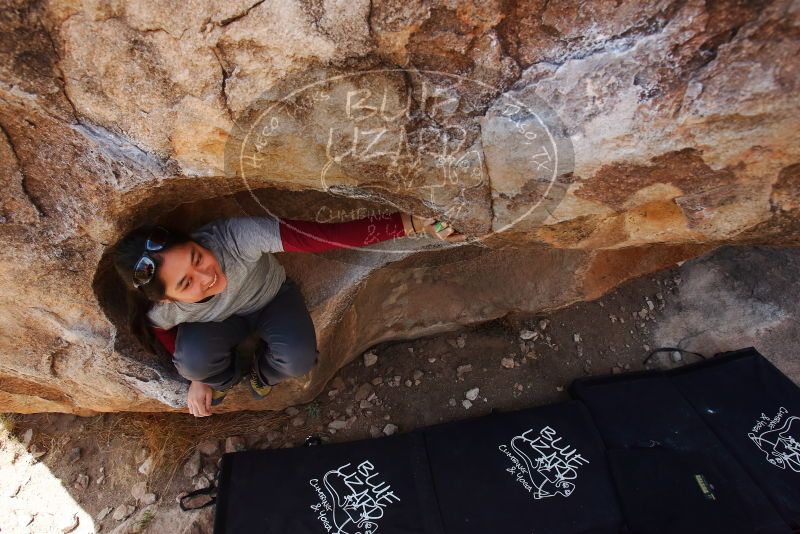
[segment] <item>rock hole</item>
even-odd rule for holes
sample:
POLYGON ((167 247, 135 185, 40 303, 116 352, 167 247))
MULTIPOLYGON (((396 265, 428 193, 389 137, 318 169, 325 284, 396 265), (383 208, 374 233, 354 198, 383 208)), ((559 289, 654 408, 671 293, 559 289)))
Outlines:
MULTIPOLYGON (((178 203, 173 200, 181 197, 181 191, 164 196, 170 200, 153 203, 150 198, 149 207, 132 210, 131 223, 121 228, 117 239, 139 224, 154 223, 189 232, 217 218, 244 216, 267 216, 271 214, 283 218, 332 222, 346 221, 378 213, 389 213, 398 209, 367 200, 340 197, 316 190, 294 191, 265 188, 251 191, 242 191, 178 203)), ((127 307, 126 290, 113 267, 110 256, 105 253, 98 265, 93 282, 93 288, 101 308, 116 328, 115 350, 136 364, 122 372, 146 382, 171 377, 176 380, 180 378, 171 362, 160 360, 143 349, 127 327, 127 307)), ((180 185, 187 199, 202 193, 197 185, 188 183, 180 185)), ((284 265, 290 277, 292 270, 292 254, 276 253, 279 262, 284 265)))

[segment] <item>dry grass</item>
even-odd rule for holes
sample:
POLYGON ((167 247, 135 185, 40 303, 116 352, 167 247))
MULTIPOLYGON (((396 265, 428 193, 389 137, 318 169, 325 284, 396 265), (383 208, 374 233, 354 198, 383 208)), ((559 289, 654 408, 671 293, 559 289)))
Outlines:
POLYGON ((210 439, 222 439, 232 436, 264 435, 271 430, 277 430, 288 422, 289 417, 284 412, 232 412, 205 418, 188 417, 184 414, 158 413, 108 413, 74 421, 74 426, 57 430, 50 427, 50 414, 39 414, 27 415, 11 413, 0 413, 0 436, 10 436, 24 419, 35 428, 40 428, 34 434, 33 441, 40 450, 47 451, 47 457, 51 459, 65 457, 67 445, 78 431, 83 438, 96 443, 107 459, 107 473, 122 472, 132 460, 129 453, 146 447, 153 462, 151 473, 148 477, 148 486, 154 489, 160 486, 160 494, 166 495, 178 470, 193 453, 200 442, 210 439))
POLYGON ((182 414, 155 413, 141 414, 118 414, 95 417, 88 423, 84 432, 93 434, 98 444, 103 444, 110 448, 121 446, 120 439, 129 447, 146 447, 154 460, 149 481, 155 485, 162 485, 161 493, 165 494, 172 482, 177 471, 194 452, 198 443, 210 439, 221 439, 231 436, 265 433, 271 430, 276 430, 287 422, 288 418, 284 413, 260 412, 243 412, 241 413, 227 413, 224 417, 202 418, 189 418, 182 414))
POLYGON ((148 527, 155 517, 155 515, 152 511, 148 510, 143 516, 142 518, 137 521, 133 528, 132 532, 142 532, 148 527))
POLYGON ((17 420, 19 419, 19 415, 14 413, 0 413, 0 433, 12 433, 16 424, 17 420))

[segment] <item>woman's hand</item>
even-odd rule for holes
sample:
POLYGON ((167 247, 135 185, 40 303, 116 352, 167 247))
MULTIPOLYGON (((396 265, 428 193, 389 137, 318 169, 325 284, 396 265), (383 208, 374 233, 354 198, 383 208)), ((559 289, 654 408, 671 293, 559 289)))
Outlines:
POLYGON ((438 239, 453 242, 457 242, 464 241, 468 236, 460 234, 454 230, 448 222, 444 221, 438 221, 434 218, 426 217, 420 217, 408 214, 404 214, 407 218, 409 222, 409 226, 413 228, 407 235, 418 235, 424 233, 434 236, 438 239), (414 233, 413 229, 417 231, 414 233))
POLYGON ((211 415, 212 388, 208 385, 197 381, 192 381, 189 387, 187 398, 187 403, 190 413, 196 417, 203 417, 211 415))

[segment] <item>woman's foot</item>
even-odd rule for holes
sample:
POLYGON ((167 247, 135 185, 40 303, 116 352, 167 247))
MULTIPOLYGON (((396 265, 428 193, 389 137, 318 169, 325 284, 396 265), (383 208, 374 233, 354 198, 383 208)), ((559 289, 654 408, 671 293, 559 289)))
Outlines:
POLYGON ((263 399, 272 390, 272 386, 265 384, 261 378, 254 360, 248 378, 248 382, 254 399, 263 399))
POLYGON ((212 396, 211 405, 214 406, 219 405, 223 401, 225 397, 229 390, 219 390, 212 388, 212 396))

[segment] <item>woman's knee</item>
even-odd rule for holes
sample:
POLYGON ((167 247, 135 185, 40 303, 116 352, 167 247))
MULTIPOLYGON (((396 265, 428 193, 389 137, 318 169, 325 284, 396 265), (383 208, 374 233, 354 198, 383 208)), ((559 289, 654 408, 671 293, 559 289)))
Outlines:
POLYGON ((296 377, 302 376, 308 373, 318 361, 318 352, 315 346, 298 346, 288 347, 282 350, 280 354, 272 354, 273 361, 271 362, 274 366, 279 368, 281 372, 289 376, 296 377))
POLYGON ((209 364, 212 358, 207 352, 207 348, 201 346, 193 343, 185 343, 180 345, 176 343, 176 349, 172 360, 179 374, 188 380, 197 381, 202 381, 214 374, 209 364))
POLYGON ((216 343, 199 328, 192 324, 180 324, 176 340, 175 351, 173 355, 173 362, 180 375, 190 380, 202 381, 223 371, 230 365, 232 356, 230 347, 225 344, 216 343))

